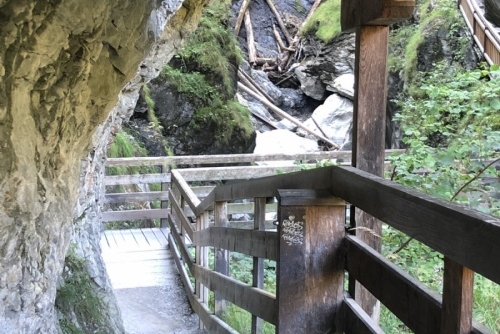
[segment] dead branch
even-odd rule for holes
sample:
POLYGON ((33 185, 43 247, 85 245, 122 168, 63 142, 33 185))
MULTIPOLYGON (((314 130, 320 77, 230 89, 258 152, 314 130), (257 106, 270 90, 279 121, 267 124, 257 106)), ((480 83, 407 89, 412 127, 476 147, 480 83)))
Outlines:
POLYGON ((262 95, 262 96, 266 98, 274 104, 276 104, 276 103, 272 97, 257 84, 253 78, 243 71, 243 70, 239 69, 238 72, 238 77, 244 82, 247 87, 262 95))
POLYGON ((339 146, 324 136, 315 132, 315 131, 309 128, 292 116, 291 116, 281 109, 274 105, 269 101, 245 86, 240 82, 238 82, 238 88, 252 96, 257 99, 261 102, 268 108, 276 114, 283 118, 285 118, 296 125, 312 135, 313 135, 328 144, 334 149, 339 149, 339 146))
POLYGON ((283 52, 284 51, 295 52, 295 49, 288 47, 286 47, 275 25, 273 23, 273 33, 281 51, 283 52))
POLYGON ((244 0, 241 7, 235 24, 234 33, 235 36, 238 36, 244 17, 245 13, 246 13, 251 0, 244 0))
POLYGON ((266 1, 271 9, 276 18, 281 29, 289 45, 291 45, 293 44, 293 40, 285 26, 282 20, 280 15, 277 10, 272 0, 266 0, 266 1))
POLYGON ((252 25, 249 11, 246 11, 244 16, 245 18, 245 24, 247 39, 248 54, 249 62, 253 66, 256 62, 256 58, 257 58, 255 46, 254 41, 254 37, 252 25))

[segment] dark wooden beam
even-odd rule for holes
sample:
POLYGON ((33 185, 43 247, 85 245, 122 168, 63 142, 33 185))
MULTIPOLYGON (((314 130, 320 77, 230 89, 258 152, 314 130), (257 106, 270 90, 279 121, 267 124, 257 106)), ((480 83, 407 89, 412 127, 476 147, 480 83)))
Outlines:
MULTIPOLYGON (((356 36, 355 88, 353 126, 353 153, 352 162, 353 166, 369 173, 382 176, 384 171, 384 161, 387 88, 387 63, 389 31, 388 26, 362 26, 357 29, 356 36)), ((381 236, 382 230, 380 221, 361 210, 355 209, 352 215, 351 225, 356 228, 356 236, 379 252, 381 248, 381 236)), ((361 285, 351 282, 350 291, 357 303, 377 322, 379 313, 377 300, 361 285)))
POLYGON ((342 0, 341 9, 341 26, 343 31, 347 31, 355 29, 357 27, 368 25, 374 25, 387 26, 396 22, 411 18, 415 5, 415 0, 342 0))
POLYGON ((302 334, 313 333, 335 333, 340 332, 340 315, 343 298, 344 266, 344 258, 342 248, 342 240, 344 236, 345 214, 345 204, 340 205, 339 201, 330 195, 325 198, 318 192, 307 190, 278 190, 279 196, 278 227, 279 231, 277 271, 277 295, 278 321, 276 330, 277 334, 288 333, 302 334), (300 205, 299 201, 302 197, 307 205, 300 205), (318 204, 313 202, 314 197, 318 199, 318 204), (331 203, 326 202, 327 197, 331 203))

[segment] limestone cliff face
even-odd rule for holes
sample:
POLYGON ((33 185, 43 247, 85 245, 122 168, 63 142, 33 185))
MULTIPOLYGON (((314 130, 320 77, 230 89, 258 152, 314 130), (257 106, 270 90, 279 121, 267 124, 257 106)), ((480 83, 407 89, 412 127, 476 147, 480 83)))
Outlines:
MULTIPOLYGON (((110 137, 133 107, 138 87, 157 73, 161 66, 151 60, 138 67, 150 50, 149 58, 159 54, 166 58, 170 57, 183 36, 182 32, 192 30, 197 24, 204 0, 139 1, 133 0, 0 0, 0 333, 56 333, 58 329, 54 306, 55 295, 71 236, 78 245, 78 253, 92 263, 100 263, 98 243, 99 227, 92 218, 98 215, 96 204, 99 194, 95 187, 99 182, 103 153, 110 137), (84 173, 80 174, 80 165, 83 158, 84 173), (79 197, 79 182, 84 183, 79 197)), ((91 277, 106 290, 107 279, 102 267, 96 265, 91 277)))

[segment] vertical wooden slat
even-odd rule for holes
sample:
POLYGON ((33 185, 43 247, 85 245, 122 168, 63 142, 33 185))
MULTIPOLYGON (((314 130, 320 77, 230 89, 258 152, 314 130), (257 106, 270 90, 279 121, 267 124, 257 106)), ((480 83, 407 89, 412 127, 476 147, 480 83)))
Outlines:
POLYGON ((279 239, 278 243, 279 251, 277 266, 277 296, 278 320, 276 333, 335 333, 341 330, 339 319, 343 297, 344 259, 342 255, 342 240, 344 236, 345 216, 345 206, 343 201, 333 197, 328 193, 322 193, 311 190, 279 190, 279 201, 278 218, 279 222, 278 233, 279 239))
MULTIPOLYGON (((196 263, 201 266, 208 267, 208 247, 204 247, 196 246, 196 263)), ((208 289, 204 286, 198 281, 196 281, 196 294, 201 302, 208 305, 208 289)), ((196 219, 197 230, 202 230, 208 227, 208 211, 204 211, 201 215, 199 215, 196 219)), ((204 328, 203 324, 200 319, 200 329, 204 328)))
MULTIPOLYGON (((352 160, 353 166, 379 176, 383 176, 384 169, 387 84, 388 26, 362 26, 357 28, 356 35, 355 89, 353 124, 353 155, 352 160)), ((379 252, 381 250, 381 223, 373 217, 355 208, 351 217, 351 223, 356 229, 356 236, 379 252)), ((360 285, 356 284, 355 291, 351 291, 357 303, 377 322, 379 317, 379 304, 373 296, 360 285)))
POLYGON ((445 257, 444 262, 443 297, 441 323, 441 333, 446 334, 464 334, 469 333, 473 330, 472 323, 473 290, 474 280, 474 272, 450 259, 445 257))
MULTIPOLYGON (((168 224, 167 218, 161 218, 160 221, 160 226, 161 228, 165 228, 169 225, 168 224)), ((164 191, 168 191, 170 187, 170 184, 165 182, 161 183, 161 190, 164 191)), ((164 173, 170 173, 170 166, 168 165, 162 165, 161 168, 161 172, 164 173)), ((166 200, 162 201, 161 202, 161 208, 164 209, 168 208, 168 201, 164 201, 166 200)))
MULTIPOLYGON (((215 256, 215 271, 227 276, 229 273, 229 251, 219 248, 214 248, 215 256)), ((227 202, 216 202, 214 208, 214 225, 218 227, 228 227, 227 210, 227 202)), ((215 314, 220 317, 222 316, 224 312, 227 307, 226 301, 221 298, 217 293, 214 294, 215 308, 215 314)))
MULTIPOLYGON (((254 198, 254 230, 265 230, 265 222, 266 202, 266 198, 254 198)), ((253 259, 252 282, 252 286, 263 289, 264 285, 264 263, 262 258, 254 257, 253 259)), ((262 319, 259 318, 252 314, 252 323, 251 334, 258 334, 262 333, 263 323, 262 319)))

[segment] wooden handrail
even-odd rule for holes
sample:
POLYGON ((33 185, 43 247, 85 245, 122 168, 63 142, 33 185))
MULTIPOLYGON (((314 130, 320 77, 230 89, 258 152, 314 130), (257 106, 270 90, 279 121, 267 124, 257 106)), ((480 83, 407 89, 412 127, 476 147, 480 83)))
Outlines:
POLYGON ((482 10, 474 0, 458 0, 458 6, 476 43, 479 47, 485 58, 490 65, 495 64, 500 64, 500 37, 496 27, 491 24, 485 17, 482 10))

